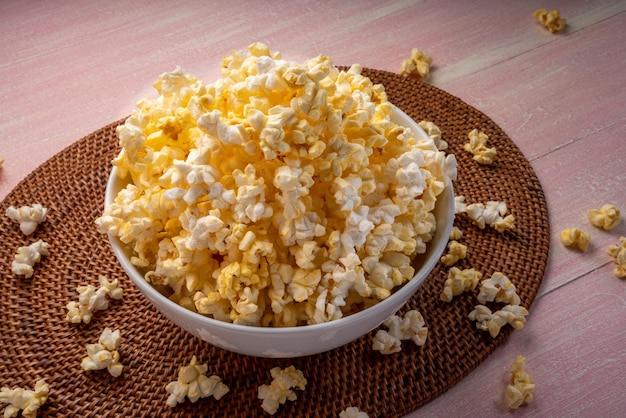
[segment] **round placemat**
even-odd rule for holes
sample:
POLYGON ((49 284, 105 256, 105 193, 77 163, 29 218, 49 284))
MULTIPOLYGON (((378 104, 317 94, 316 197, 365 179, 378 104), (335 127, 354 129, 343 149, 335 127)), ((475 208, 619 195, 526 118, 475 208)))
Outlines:
MULTIPOLYGON (((271 383, 270 368, 293 365, 302 371, 308 382, 305 391, 297 391, 298 400, 281 405, 276 416, 336 417, 346 407, 354 406, 374 417, 397 417, 407 414, 452 387, 481 363, 510 336, 512 328, 507 325, 496 338, 476 328, 467 316, 476 303, 477 291, 456 297, 450 304, 439 300, 448 269, 440 263, 401 312, 418 308, 428 325, 428 340, 422 348, 405 341, 399 354, 383 355, 371 349, 374 331, 352 343, 319 355, 290 359, 256 358, 232 353, 203 342, 170 323, 135 288, 115 259, 106 236, 99 233, 94 221, 102 212, 104 192, 113 157, 120 151, 115 130, 120 120, 85 137, 48 160, 17 185, 0 206, 1 216, 8 207, 40 203, 49 209, 47 220, 29 237, 22 235, 16 222, 0 216, 3 244, 0 248, 0 348, 0 386, 33 388, 39 378, 50 384, 49 398, 39 411, 39 416, 146 416, 265 416, 257 395, 258 386, 271 383), (228 385, 231 391, 219 401, 209 398, 167 407, 166 383, 177 379, 178 368, 188 364, 193 354, 228 385), (111 301, 108 310, 97 311, 89 324, 69 324, 65 319, 67 302, 77 299, 76 286, 87 284, 98 286, 98 275, 119 280, 124 290, 124 300, 111 301), (118 379, 104 371, 84 373, 80 366, 87 344, 96 342, 104 327, 121 330, 120 356, 125 369, 118 379), (50 246, 49 252, 35 268, 32 279, 11 274, 11 263, 18 248, 43 238, 50 246)), ((468 257, 456 264, 460 269, 473 267, 487 276, 500 270, 514 282, 523 305, 529 309, 541 284, 549 253, 549 227, 547 209, 542 188, 528 161, 507 135, 490 118, 458 98, 426 83, 386 71, 364 69, 363 74, 384 85, 390 100, 417 121, 428 120, 438 125, 458 161, 458 180, 454 183, 455 195, 464 195, 467 202, 505 201, 516 220, 515 230, 500 233, 491 228, 479 229, 464 215, 458 215, 455 223, 463 232, 462 242, 468 246, 468 257), (489 135, 488 145, 498 148, 494 165, 478 165, 462 147, 474 127, 489 135)))

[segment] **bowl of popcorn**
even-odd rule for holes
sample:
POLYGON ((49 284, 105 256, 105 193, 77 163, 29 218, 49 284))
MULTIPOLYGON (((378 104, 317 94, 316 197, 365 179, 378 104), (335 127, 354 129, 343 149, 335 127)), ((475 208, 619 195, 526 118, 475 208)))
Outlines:
POLYGON ((383 87, 362 75, 358 64, 345 71, 336 68, 329 57, 319 56, 300 63, 289 62, 260 43, 254 43, 245 51, 234 51, 222 61, 222 77, 208 85, 179 69, 161 75, 154 85, 159 97, 140 101, 132 115, 116 129, 122 150, 113 161, 113 168, 106 188, 104 213, 95 221, 102 232, 108 234, 114 253, 131 280, 160 312, 191 334, 221 348, 243 354, 264 357, 296 357, 324 352, 347 344, 375 329, 413 296, 435 266, 447 244, 454 217, 453 181, 457 175, 454 155, 446 155, 416 122, 388 101, 383 87))

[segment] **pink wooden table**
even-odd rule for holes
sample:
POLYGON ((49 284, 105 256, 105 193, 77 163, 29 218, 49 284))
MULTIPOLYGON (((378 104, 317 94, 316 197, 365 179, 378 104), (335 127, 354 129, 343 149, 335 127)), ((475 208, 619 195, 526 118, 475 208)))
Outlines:
POLYGON ((626 221, 609 233, 589 226, 585 211, 611 201, 626 213, 626 1, 481 0, 472 2, 440 1, 247 2, 234 0, 210 2, 136 1, 5 1, 0 2, 0 156, 6 160, 0 174, 0 198, 4 198, 33 169, 78 139, 130 113, 137 99, 152 94, 151 85, 159 74, 179 66, 208 82, 218 77, 221 58, 233 49, 243 49, 255 40, 264 42, 290 60, 301 61, 321 53, 333 57, 337 65, 361 64, 366 67, 396 72, 415 46, 434 57, 430 82, 481 110, 503 128, 530 161, 546 193, 552 229, 551 255, 545 278, 526 325, 459 384, 409 416, 552 416, 611 417, 626 414, 624 379, 626 372, 626 281, 615 278, 606 248, 626 234, 626 221), (527 357, 526 368, 537 384, 535 403, 511 413, 502 400, 509 366, 518 353, 527 357), (579 226, 591 234, 592 246, 584 255, 564 248, 557 239, 560 229, 579 226), (569 24, 564 34, 552 35, 535 22, 532 13, 539 7, 558 8, 569 24))

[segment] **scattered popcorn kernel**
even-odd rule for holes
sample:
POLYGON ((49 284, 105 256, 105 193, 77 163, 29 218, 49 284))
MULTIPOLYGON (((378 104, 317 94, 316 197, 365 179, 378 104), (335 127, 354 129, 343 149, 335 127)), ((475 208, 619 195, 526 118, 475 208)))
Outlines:
POLYGON ((120 377, 124 366, 119 362, 119 354, 118 349, 121 343, 121 339, 119 330, 113 331, 107 327, 103 331, 97 344, 89 344, 86 346, 87 356, 81 361, 81 366, 84 371, 89 371, 107 369, 110 374, 115 377, 120 377))
POLYGON ((477 299, 481 304, 485 304, 487 302, 500 302, 515 305, 520 305, 520 299, 516 292, 516 288, 515 287, 507 276, 500 272, 494 272, 491 277, 482 281, 479 294, 478 294, 477 299))
POLYGON ((236 51, 223 59, 222 78, 208 85, 179 69, 161 75, 155 84, 160 97, 140 101, 135 111, 117 130, 122 151, 112 162, 119 176, 129 182, 96 221, 100 231, 118 237, 132 252, 131 263, 145 270, 146 281, 171 288, 171 299, 187 308, 222 321, 259 326, 294 326, 331 321, 380 301, 414 277, 413 257, 425 252, 437 226, 432 211, 447 182, 456 178, 456 160, 437 148, 434 138, 416 139, 411 131, 390 121, 394 110, 383 88, 362 75, 358 64, 343 72, 333 65, 331 58, 322 55, 299 64, 287 61, 257 42, 244 51, 236 51))
POLYGON ((455 215, 461 213, 466 213, 467 211, 467 205, 465 202, 465 196, 459 195, 455 195, 455 215))
POLYGON ((356 407, 349 407, 339 413, 339 418, 369 418, 368 414, 362 411, 361 411, 356 407))
POLYGON ((479 203, 466 204, 463 196, 460 197, 463 199, 455 200, 455 211, 458 213, 465 213, 479 228, 484 229, 488 224, 499 232, 515 228, 515 217, 511 214, 505 216, 508 210, 506 203, 497 201, 489 201, 485 204, 479 203))
POLYGON ((473 291, 477 286, 482 276, 482 274, 474 269, 467 269, 461 270, 456 267, 452 267, 448 273, 448 277, 444 284, 444 288, 440 296, 441 300, 447 302, 451 302, 454 296, 458 296, 464 292, 473 291))
POLYGON ((528 314, 528 312, 524 307, 517 305, 506 305, 503 309, 493 312, 486 305, 476 305, 474 310, 470 312, 469 319, 476 321, 476 328, 484 331, 488 331, 493 338, 497 336, 504 325, 509 324, 518 330, 523 328, 525 324, 525 318, 528 314))
POLYGON ((619 278, 626 278, 626 237, 620 237, 620 244, 616 245, 610 245, 608 249, 608 253, 614 260, 617 265, 614 270, 615 275, 619 278))
POLYGON ((6 212, 6 216, 16 221, 20 224, 20 228, 24 235, 29 235, 33 233, 39 224, 45 221, 48 209, 39 204, 35 204, 32 206, 23 206, 19 208, 12 206, 8 207, 6 212))
POLYGON ((492 164, 497 152, 495 147, 489 149, 486 144, 489 137, 483 132, 479 132, 476 128, 468 134, 469 142, 464 145, 464 149, 473 154, 473 159, 481 164, 487 165, 492 164))
POLYGON ((591 239, 589 234, 577 228, 571 228, 560 231, 560 239, 563 245, 570 247, 573 246, 579 249, 583 252, 587 250, 591 239))
POLYGON ((419 122, 419 125, 433 141, 438 149, 442 151, 448 149, 448 143, 442 139, 441 134, 439 127, 432 122, 423 120, 419 122))
POLYGON ((390 354, 401 351, 401 340, 412 340, 416 345, 421 346, 425 344, 428 332, 424 319, 418 310, 409 310, 402 318, 396 315, 392 315, 383 322, 383 325, 387 327, 388 331, 382 330, 378 330, 374 338, 372 349, 381 352, 381 354, 390 354))
POLYGON ((440 258, 441 262, 447 266, 451 266, 460 260, 465 258, 467 253, 467 246, 464 245, 455 240, 451 240, 447 245, 448 251, 445 255, 440 258))
POLYGON ((186 397, 194 404, 198 399, 212 396, 217 400, 221 399, 230 389, 222 382, 220 377, 213 375, 207 378, 208 364, 198 364, 195 354, 191 360, 190 364, 179 369, 177 381, 173 381, 167 384, 166 390, 169 394, 167 401, 167 406, 174 407, 179 403, 183 403, 186 397))
POLYGON ((22 275, 26 278, 31 278, 33 274, 34 270, 33 268, 36 263, 40 262, 42 256, 44 256, 48 254, 49 245, 41 239, 27 246, 19 247, 12 263, 12 272, 17 275, 22 275))
POLYGON ((511 378, 511 383, 507 387, 505 396, 507 404, 511 409, 517 409, 524 403, 528 404, 533 402, 535 386, 530 375, 524 371, 525 362, 525 358, 520 355, 514 361, 510 368, 511 378))
POLYGON ((68 312, 66 316, 66 320, 71 323, 81 323, 79 322, 89 323, 95 310, 105 310, 109 307, 107 297, 118 300, 123 297, 123 290, 118 285, 118 280, 116 279, 111 282, 108 281, 106 277, 101 275, 99 278, 100 286, 97 290, 93 285, 79 286, 76 289, 79 294, 78 302, 72 300, 66 305, 68 312))
POLYGON ((4 415, 5 418, 12 417, 17 417, 20 410, 22 411, 22 416, 28 418, 36 418, 38 409, 47 401, 49 389, 49 385, 42 379, 36 382, 34 390, 19 388, 11 389, 7 387, 2 387, 0 393, 0 403, 5 403, 10 404, 5 408, 4 415))
POLYGON ((595 226, 603 229, 608 231, 613 229, 619 224, 621 220, 621 216, 620 211, 615 205, 609 204, 605 204, 598 210, 591 210, 587 211, 587 216, 590 222, 595 226))
POLYGON ((400 73, 418 77, 425 80, 429 78, 430 72, 430 66, 432 63, 432 58, 428 55, 422 52, 416 48, 411 50, 411 54, 410 58, 402 62, 400 73))
POLYGON ((561 17, 559 10, 555 10, 548 12, 547 8, 542 8, 535 11, 533 15, 537 21, 552 33, 555 33, 563 31, 566 25, 566 20, 561 17))
POLYGON ((450 234, 450 240, 458 240, 462 238, 463 234, 461 230, 458 227, 454 226, 452 227, 450 234))
POLYGON ((302 373, 293 366, 290 366, 284 369, 277 367, 271 369, 270 372, 273 379, 270 385, 261 385, 258 389, 258 398, 262 400, 262 408, 268 413, 272 415, 276 413, 279 407, 287 401, 295 401, 298 397, 293 389, 305 390, 307 382, 302 373))

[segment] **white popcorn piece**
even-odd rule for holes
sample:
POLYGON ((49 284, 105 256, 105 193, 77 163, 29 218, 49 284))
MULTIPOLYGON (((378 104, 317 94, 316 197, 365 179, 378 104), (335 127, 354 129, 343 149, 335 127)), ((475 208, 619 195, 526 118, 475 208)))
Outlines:
POLYGON ((369 418, 368 414, 366 412, 360 411, 358 407, 354 407, 352 406, 347 408, 339 413, 339 418, 369 418))
POLYGON ((184 402, 186 396, 194 404, 198 399, 213 396, 216 400, 220 400, 229 390, 228 386, 223 383, 220 377, 215 375, 207 377, 208 368, 207 364, 198 364, 195 354, 188 365, 180 368, 178 374, 178 379, 167 384, 166 389, 169 395, 167 402, 167 406, 174 407, 180 403, 184 402))
POLYGON ((443 255, 440 259, 441 262, 448 267, 451 266, 460 260, 466 258, 467 252, 467 245, 462 244, 455 240, 450 240, 447 246, 448 250, 447 254, 443 255))
POLYGON ((374 337, 372 345, 372 349, 386 355, 395 353, 401 351, 401 340, 398 338, 392 335, 386 330, 378 330, 374 337))
POLYGON ((525 318, 528 314, 528 312, 524 307, 517 305, 516 306, 510 305, 503 307, 504 308, 493 313, 486 305, 476 305, 474 310, 468 315, 469 319, 476 322, 476 328, 484 331, 488 331, 493 338, 497 336, 504 325, 509 324, 518 330, 523 328, 525 323, 525 318))
POLYGON ((21 230, 24 235, 31 235, 36 229, 39 224, 45 221, 47 215, 48 209, 39 204, 35 204, 32 206, 23 206, 19 208, 12 206, 8 207, 6 211, 6 216, 18 222, 21 230))
POLYGON ((448 276, 444 284, 444 288, 440 296, 441 301, 451 302, 453 298, 465 292, 472 291, 476 288, 482 276, 482 274, 474 269, 467 269, 461 270, 457 267, 453 267, 448 271, 448 276))
POLYGON ((591 239, 589 234, 577 228, 569 228, 561 231, 559 236, 562 244, 568 247, 573 247, 577 248, 584 253, 588 249, 591 239))
POLYGON ((430 75, 430 67, 432 63, 432 57, 424 53, 416 48, 411 49, 411 55, 409 59, 403 61, 401 67, 400 73, 409 75, 416 76, 422 79, 428 79, 430 75))
POLYGON ((48 400, 49 385, 45 383, 44 378, 36 382, 34 390, 30 390, 21 388, 16 388, 12 389, 8 387, 2 387, 0 391, 0 403, 7 403, 4 413, 5 418, 18 416, 19 411, 22 411, 21 416, 28 418, 36 418, 38 409, 48 400))
POLYGON ((457 240, 457 241, 462 238, 463 234, 463 233, 460 228, 456 227, 458 226, 453 226, 453 228, 451 230, 449 239, 452 240, 457 240))
POLYGON ((120 356, 118 350, 121 343, 120 330, 113 331, 107 327, 103 331, 99 339, 98 343, 86 345, 87 356, 82 359, 81 366, 84 371, 90 371, 106 369, 113 377, 118 377, 122 374, 123 366, 119 361, 120 356))
POLYGON ((26 278, 32 278, 34 271, 34 265, 40 262, 42 256, 48 255, 49 245, 41 239, 27 246, 19 247, 12 263, 11 267, 14 274, 18 275, 22 275, 26 278))
POLYGON ((626 278, 626 237, 619 237, 620 243, 616 245, 610 245, 608 249, 608 254, 612 257, 614 262, 618 265, 614 268, 614 273, 617 277, 622 279, 626 278))
POLYGON ((463 196, 458 205, 458 213, 463 212, 480 228, 484 229, 486 225, 489 225, 499 232, 503 232, 506 230, 514 229, 515 225, 515 217, 511 214, 505 216, 508 210, 505 202, 494 201, 490 201, 485 204, 479 203, 465 204, 464 198, 463 196))
POLYGON ((94 311, 99 310, 106 310, 108 306, 107 296, 113 299, 120 300, 123 296, 123 289, 119 287, 117 278, 110 282, 105 276, 99 275, 100 288, 96 289, 93 285, 79 286, 76 289, 79 294, 78 302, 74 301, 70 301, 66 306, 68 312, 66 315, 66 320, 71 323, 90 323, 94 311))
POLYGON ((271 369, 270 371, 273 381, 268 385, 261 385, 258 389, 258 398, 262 400, 261 407, 268 413, 272 415, 276 413, 279 407, 287 401, 294 401, 298 398, 294 389, 304 390, 306 386, 307 381, 302 372, 293 366, 290 366, 284 369, 277 367, 271 369))
POLYGON ((473 159, 478 163, 486 165, 492 164, 497 153, 497 152, 495 147, 489 148, 486 144, 489 136, 483 132, 479 132, 476 128, 468 134, 469 142, 464 145, 464 149, 473 154, 473 159))
POLYGON ((478 301, 482 304, 495 301, 514 305, 520 305, 520 299, 516 292, 516 288, 507 276, 500 272, 494 272, 491 277, 482 281, 481 284, 480 291, 477 297, 478 301))
POLYGON ((417 139, 412 131, 390 121, 394 110, 383 88, 362 75, 358 64, 342 72, 324 55, 299 63, 287 61, 258 42, 223 59, 222 77, 208 85, 179 69, 161 75, 155 85, 160 97, 140 101, 134 113, 117 129, 122 151, 112 163, 121 177, 131 180, 96 221, 101 232, 115 235, 132 251, 131 262, 146 271, 145 280, 172 288, 172 300, 188 308, 223 321, 260 326, 292 326, 331 321, 382 300, 415 275, 410 258, 424 252, 436 229, 433 209, 447 182, 456 178, 456 160, 439 149, 434 125, 428 138, 417 139))
POLYGON ((596 210, 587 210, 587 216, 590 222, 595 226, 603 229, 609 231, 613 229, 620 223, 621 219, 621 215, 620 211, 618 207, 612 204, 604 204, 600 209, 596 210))
POLYGON ((535 386, 531 377, 524 369, 525 365, 525 357, 521 356, 517 356, 510 368, 511 384, 508 385, 505 394, 506 403, 510 409, 518 409, 522 404, 528 404, 534 401, 534 396, 535 386))
POLYGON ((533 17, 543 26, 551 33, 556 33, 561 32, 565 29, 566 25, 566 20, 561 17, 558 9, 549 12, 546 8, 540 8, 533 13, 533 17))
POLYGON ((388 328, 388 331, 382 330, 378 330, 373 341, 372 349, 378 351, 382 354, 391 354, 401 351, 401 341, 406 340, 411 340, 418 346, 424 345, 427 339, 428 331, 424 319, 418 310, 410 310, 402 317, 395 315, 388 317, 382 324, 388 328))

